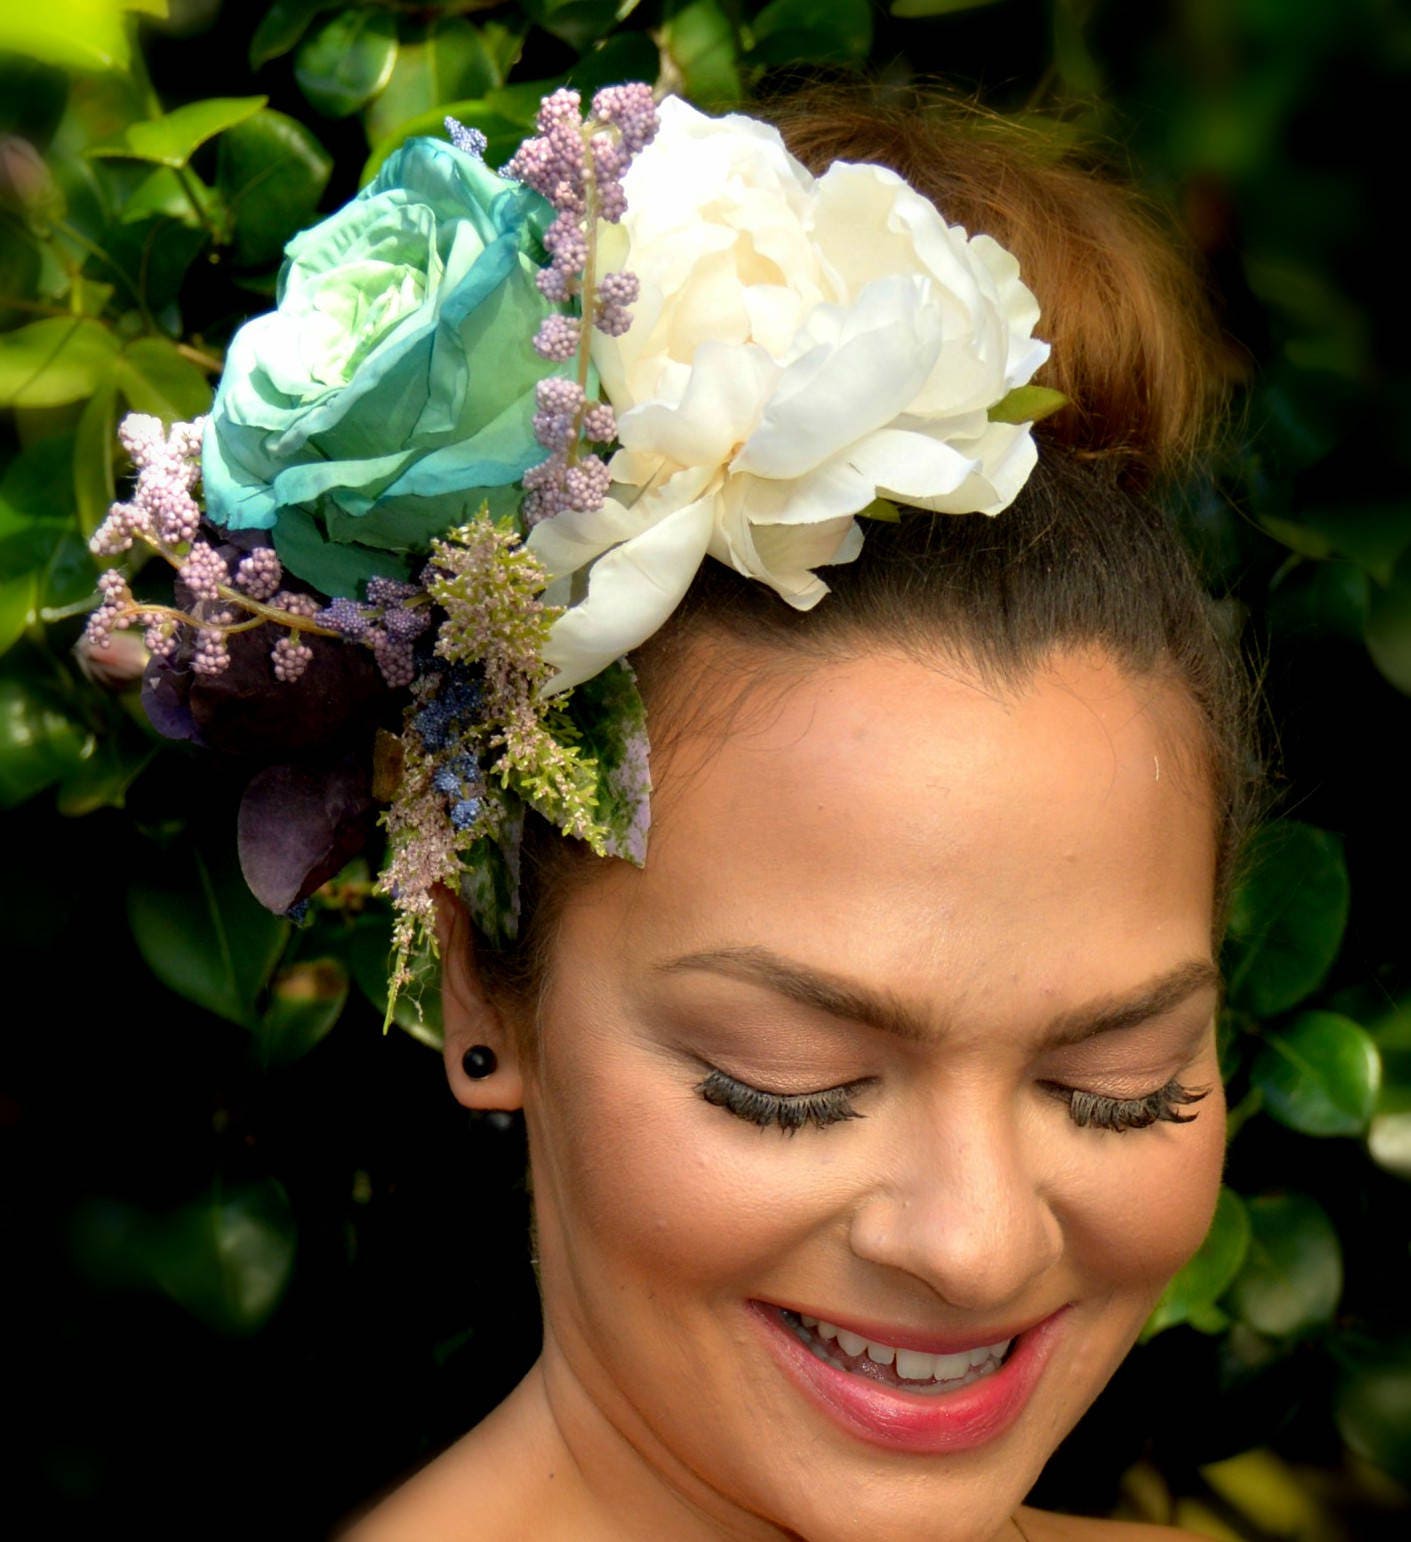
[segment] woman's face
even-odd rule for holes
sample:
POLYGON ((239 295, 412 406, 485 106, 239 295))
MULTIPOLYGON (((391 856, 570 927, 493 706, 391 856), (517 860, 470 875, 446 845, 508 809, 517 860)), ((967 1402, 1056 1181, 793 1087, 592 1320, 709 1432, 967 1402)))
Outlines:
POLYGON ((727 1534, 756 1535, 762 1522, 808 1537, 988 1538, 1000 1532, 1051 1453, 1116 1369, 1168 1279, 1201 1242, 1222 1172, 1223 1110, 1213 1031, 1212 816, 1190 746, 1194 719, 1170 686, 1129 679, 1102 659, 1063 655, 1025 688, 997 696, 963 674, 883 655, 814 667, 720 723, 704 719, 659 759, 648 866, 610 865, 568 905, 558 936, 525 1097, 539 1234, 549 1386, 570 1444, 616 1443, 646 1480, 663 1480, 727 1534), (1209 1095, 1174 1109, 1194 1119, 1111 1130, 1172 1082, 1209 1095))

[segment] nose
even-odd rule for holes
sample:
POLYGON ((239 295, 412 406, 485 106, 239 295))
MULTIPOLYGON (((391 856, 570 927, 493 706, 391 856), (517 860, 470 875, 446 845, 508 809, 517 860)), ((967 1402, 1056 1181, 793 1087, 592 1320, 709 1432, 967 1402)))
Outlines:
POLYGON ((1030 1287, 1062 1257, 1064 1231, 1051 1199, 1051 1174, 1044 1159, 1045 1131, 1029 1130, 1002 1093, 952 1092, 920 1107, 901 1133, 896 1156, 854 1208, 850 1231, 851 1250, 861 1259, 920 1278, 956 1310, 993 1316, 1024 1298, 1030 1287))

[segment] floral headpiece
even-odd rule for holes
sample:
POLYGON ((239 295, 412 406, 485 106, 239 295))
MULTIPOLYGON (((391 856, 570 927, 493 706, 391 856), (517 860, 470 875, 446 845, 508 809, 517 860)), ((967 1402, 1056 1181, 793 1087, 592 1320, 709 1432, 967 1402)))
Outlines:
POLYGON ((378 885, 395 907, 393 1000, 429 941, 434 885, 458 890, 486 935, 509 940, 518 931, 518 850, 526 807, 602 854, 645 861, 650 787, 645 714, 626 655, 668 620, 707 555, 763 582, 801 611, 828 593, 816 567, 856 559, 864 541, 857 517, 898 518, 893 500, 940 513, 998 513, 1013 500, 1036 462, 1031 423, 1063 399, 1028 383, 1050 350, 1032 335, 1039 311, 1013 257, 987 235, 967 236, 890 169, 838 162, 816 179, 789 153, 775 128, 740 114, 713 119, 639 84, 599 90, 584 122, 578 93, 561 89, 542 102, 537 129, 498 175, 484 164, 482 136, 447 119, 450 141, 410 139, 351 202, 288 244, 276 307, 235 334, 209 418, 173 426, 132 414, 119 432, 138 474, 130 502, 115 504, 91 545, 106 557, 150 547, 176 569, 174 605, 134 596, 121 566, 106 570, 87 638, 102 645, 116 627, 143 626, 150 655, 143 700, 159 730, 244 756, 255 765, 238 818, 241 864, 252 890, 270 909, 292 914, 363 846, 380 805, 389 848, 378 885))

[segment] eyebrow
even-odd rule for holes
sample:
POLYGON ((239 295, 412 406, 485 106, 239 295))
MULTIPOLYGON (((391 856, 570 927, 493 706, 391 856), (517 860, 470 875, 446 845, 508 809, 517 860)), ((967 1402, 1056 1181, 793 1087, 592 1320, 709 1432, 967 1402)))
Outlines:
MULTIPOLYGON (((937 1039, 935 1023, 908 1010, 893 997, 791 961, 758 946, 725 947, 686 954, 655 965, 655 974, 701 970, 765 987, 808 1008, 851 1022, 860 1022, 907 1041, 929 1043, 937 1039)), ((1221 974, 1209 960, 1192 959, 1122 995, 1104 997, 1052 1018, 1040 1037, 1043 1048, 1069 1047, 1102 1034, 1133 1027, 1168 1013, 1201 990, 1221 987, 1221 974)))

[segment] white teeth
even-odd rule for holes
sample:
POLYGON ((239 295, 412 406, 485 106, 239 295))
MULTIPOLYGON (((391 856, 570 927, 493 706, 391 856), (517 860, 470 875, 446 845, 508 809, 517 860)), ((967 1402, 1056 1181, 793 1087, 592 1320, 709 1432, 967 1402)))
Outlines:
POLYGON ((930 1380, 935 1378, 936 1374, 935 1368, 936 1356, 907 1349, 898 1349, 896 1355, 896 1367, 898 1375, 903 1379, 916 1380, 930 1380))
POLYGON ((932 1374, 939 1380, 955 1380, 967 1374, 971 1368, 971 1353, 968 1351, 950 1355, 938 1355, 934 1357, 935 1369, 932 1374))
POLYGON ((864 1355, 878 1366, 895 1366, 899 1379, 921 1383, 966 1384, 998 1367, 1011 1345, 1012 1339, 947 1355, 929 1354, 874 1341, 825 1321, 803 1314, 797 1314, 801 1330, 814 1329, 813 1335, 800 1330, 799 1335, 813 1350, 817 1357, 839 1369, 847 1369, 833 1356, 828 1354, 819 1341, 835 1341, 841 1354, 854 1358, 864 1355))

